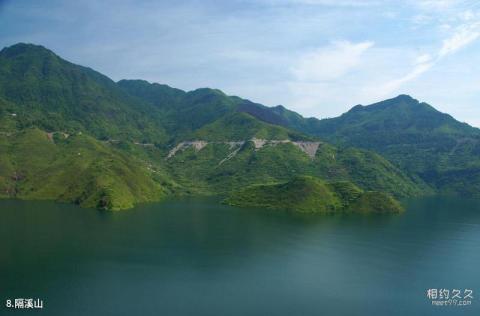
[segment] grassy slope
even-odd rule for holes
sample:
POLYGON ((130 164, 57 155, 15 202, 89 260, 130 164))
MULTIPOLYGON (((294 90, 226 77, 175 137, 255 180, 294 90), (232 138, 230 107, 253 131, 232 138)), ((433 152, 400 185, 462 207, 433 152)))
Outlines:
POLYGON ((339 117, 328 119, 305 118, 300 115, 281 106, 269 107, 252 103, 242 103, 239 107, 240 111, 249 113, 260 120, 295 130, 309 135, 316 136, 341 146, 352 146, 375 151, 393 163, 420 183, 425 182, 437 192, 470 196, 480 196, 480 130, 457 121, 449 115, 438 111, 428 104, 419 102, 405 94, 398 97, 367 106, 358 105, 339 117))
POLYGON ((480 197, 480 130, 463 123, 457 121, 449 115, 442 113, 425 103, 421 103, 405 94, 395 98, 367 106, 356 106, 346 113, 336 118, 322 120, 310 119, 300 119, 289 111, 283 111, 285 117, 292 118, 287 125, 291 128, 321 137, 327 140, 340 145, 353 146, 375 151, 381 154, 400 168, 410 174, 418 177, 440 192, 480 197))
MULTIPOLYGON (((182 193, 225 194, 246 185, 257 183, 285 181, 302 174, 310 174, 330 180, 350 180, 366 190, 383 190, 401 196, 423 193, 428 189, 421 182, 417 183, 379 156, 370 152, 352 149, 338 149, 323 142, 314 160, 291 144, 264 147, 255 151, 251 142, 244 145, 234 157, 221 163, 233 150, 226 144, 209 145, 197 153, 191 147, 165 162, 167 151, 182 139, 202 139, 218 141, 247 140, 253 137, 271 139, 313 140, 313 138, 277 125, 269 124, 250 115, 258 112, 255 104, 237 97, 230 97, 215 89, 200 89, 188 92, 142 81, 124 81, 117 83, 91 69, 69 63, 41 46, 19 44, 0 51, 0 181, 0 195, 21 198, 54 199, 78 203, 82 205, 114 209, 128 208, 136 203, 158 199, 169 192, 182 193), (44 131, 56 132, 55 143, 48 139, 44 131), (59 136, 64 132, 74 136, 65 139, 59 136), (143 146, 134 142, 149 143, 143 146)), ((265 120, 275 121, 264 108, 260 113, 265 120)))
POLYGON ((314 159, 311 158, 292 144, 267 145, 256 151, 252 142, 247 142, 232 158, 221 163, 224 158, 236 149, 223 144, 210 144, 199 151, 189 148, 179 152, 173 157, 168 160, 166 166, 174 178, 185 187, 204 192, 226 193, 249 184, 286 181, 298 175, 312 175, 331 181, 339 181, 348 180, 367 190, 385 191, 399 197, 416 195, 428 192, 428 187, 421 183, 417 183, 387 161, 379 156, 370 152, 352 149, 339 149, 327 144, 321 144, 314 159))
POLYGON ((86 207, 95 207, 114 210, 129 208, 137 203, 158 200, 165 196, 167 189, 161 186, 156 178, 163 178, 152 174, 141 161, 128 157, 120 152, 88 136, 75 135, 63 140, 63 136, 56 137, 55 142, 51 141, 43 131, 36 129, 28 129, 9 136, 0 136, 2 155, 0 159, 2 185, 0 191, 3 196, 7 196, 26 199, 51 199, 76 203, 86 207))
POLYGON ((248 114, 239 112, 233 112, 209 124, 208 124, 193 132, 191 138, 213 141, 238 141, 247 140, 253 138, 273 140, 282 140, 286 139, 297 140, 312 140, 313 138, 291 130, 289 130, 283 127, 262 122, 248 114))
POLYGON ((114 81, 92 69, 73 64, 60 58, 52 52, 40 46, 25 44, 17 44, 0 51, 0 98, 11 103, 3 104, 4 110, 16 113, 17 128, 26 128, 35 126, 47 131, 65 131, 72 133, 79 131, 86 132, 100 139, 119 138, 141 141, 166 140, 166 134, 164 130, 154 119, 159 115, 151 105, 130 97, 118 87, 114 81))
POLYGON ((231 194, 225 201, 225 203, 236 206, 247 207, 258 207, 272 209, 282 209, 305 213, 357 212, 367 213, 372 212, 381 213, 386 212, 397 213, 403 210, 399 203, 390 196, 383 193, 370 191, 364 192, 352 183, 346 182, 326 183, 314 177, 301 176, 284 183, 251 186, 231 194))

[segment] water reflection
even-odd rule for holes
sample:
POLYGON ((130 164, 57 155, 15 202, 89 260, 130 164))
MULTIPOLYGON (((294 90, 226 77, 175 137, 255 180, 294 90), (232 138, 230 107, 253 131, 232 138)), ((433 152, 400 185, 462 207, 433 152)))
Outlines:
POLYGON ((480 261, 480 202, 436 197, 404 201, 409 211, 402 215, 355 215, 301 216, 283 212, 231 208, 209 200, 170 201, 160 204, 143 205, 134 210, 112 213, 81 209, 73 206, 46 202, 0 201, 1 220, 0 225, 0 293, 10 296, 37 296, 46 298, 50 308, 44 315, 130 315, 139 313, 138 305, 143 315, 244 315, 248 314, 301 315, 365 315, 376 314, 403 315, 410 313, 426 315, 479 313, 478 305, 462 310, 432 309, 425 300, 424 289, 431 287, 454 287, 480 289, 480 275, 477 268, 480 261))

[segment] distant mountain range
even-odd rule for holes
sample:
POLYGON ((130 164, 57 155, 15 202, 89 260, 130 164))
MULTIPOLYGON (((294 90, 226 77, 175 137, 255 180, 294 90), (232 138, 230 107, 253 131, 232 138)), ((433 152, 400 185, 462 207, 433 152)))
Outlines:
POLYGON ((122 80, 117 83, 92 69, 69 63, 44 47, 30 44, 17 44, 0 50, 0 196, 29 199, 49 199, 72 202, 87 207, 122 209, 131 207, 138 203, 159 200, 170 195, 203 194, 225 195, 252 184, 268 184, 288 181, 302 175, 316 176, 326 181, 350 181, 363 190, 383 191, 397 197, 431 194, 436 192, 477 196, 480 191, 479 130, 437 111, 432 107, 404 95, 369 106, 356 106, 338 118, 322 120, 306 118, 281 106, 268 107, 234 96, 228 96, 219 90, 205 88, 187 92, 164 85, 140 80, 122 80))

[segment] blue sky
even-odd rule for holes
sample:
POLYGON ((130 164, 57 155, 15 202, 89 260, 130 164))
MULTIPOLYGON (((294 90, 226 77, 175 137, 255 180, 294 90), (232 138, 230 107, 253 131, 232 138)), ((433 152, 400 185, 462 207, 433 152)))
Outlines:
POLYGON ((476 0, 364 0, 273 0, 229 1, 225 0, 177 1, 90 0, 76 1, 54 1, 0 0, 0 47, 20 42, 29 42, 44 45, 68 60, 96 69, 115 80, 140 78, 188 90, 203 87, 219 88, 231 95, 237 95, 271 106, 281 104, 306 116, 325 117, 337 116, 356 104, 367 104, 406 93, 475 126, 480 126, 480 2, 476 0))

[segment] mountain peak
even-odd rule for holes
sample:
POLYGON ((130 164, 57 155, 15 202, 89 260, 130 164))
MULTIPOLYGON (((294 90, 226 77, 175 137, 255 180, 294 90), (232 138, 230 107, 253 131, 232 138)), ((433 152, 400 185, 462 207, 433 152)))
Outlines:
POLYGON ((389 110, 407 108, 414 111, 420 109, 426 109, 424 108, 434 109, 426 103, 420 102, 414 98, 409 95, 403 94, 398 95, 398 96, 368 105, 357 105, 353 107, 347 112, 366 111, 389 110))
POLYGON ((386 106, 399 105, 404 104, 413 105, 417 105, 421 103, 416 99, 406 94, 401 94, 397 96, 396 97, 379 102, 369 105, 369 107, 372 106, 378 106, 382 105, 386 106))
POLYGON ((406 101, 413 102, 417 102, 419 101, 409 95, 405 94, 401 94, 396 97, 391 99, 391 100, 406 101))
POLYGON ((3 55, 7 57, 15 57, 20 55, 29 54, 47 55, 56 56, 52 51, 48 49, 43 46, 29 43, 18 43, 8 47, 4 47, 0 52, 0 55, 3 55))

